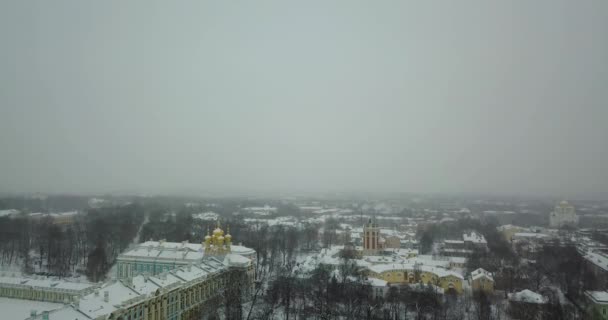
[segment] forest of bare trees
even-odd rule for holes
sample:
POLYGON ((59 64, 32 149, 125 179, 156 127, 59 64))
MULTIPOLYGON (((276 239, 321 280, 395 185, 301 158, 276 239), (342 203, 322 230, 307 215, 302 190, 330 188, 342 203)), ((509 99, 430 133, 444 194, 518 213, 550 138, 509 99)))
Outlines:
POLYGON ((93 282, 102 280, 118 254, 128 247, 135 237, 144 217, 144 210, 139 204, 130 205, 99 209, 91 209, 86 212, 75 217, 74 221, 68 224, 57 224, 49 217, 41 219, 32 219, 26 215, 8 218, 4 217, 0 218, 0 264, 5 266, 20 265, 24 273, 39 273, 60 276, 69 276, 84 272, 93 282))

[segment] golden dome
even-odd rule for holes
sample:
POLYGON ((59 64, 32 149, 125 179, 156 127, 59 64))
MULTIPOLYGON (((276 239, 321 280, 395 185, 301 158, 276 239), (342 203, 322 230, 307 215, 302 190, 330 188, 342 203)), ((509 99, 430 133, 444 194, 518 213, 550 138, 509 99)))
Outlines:
POLYGON ((210 239, 212 238, 208 235, 203 238, 206 240, 210 239))
POLYGON ((216 236, 223 236, 224 233, 222 229, 218 228, 217 228, 213 231, 213 235, 216 236))

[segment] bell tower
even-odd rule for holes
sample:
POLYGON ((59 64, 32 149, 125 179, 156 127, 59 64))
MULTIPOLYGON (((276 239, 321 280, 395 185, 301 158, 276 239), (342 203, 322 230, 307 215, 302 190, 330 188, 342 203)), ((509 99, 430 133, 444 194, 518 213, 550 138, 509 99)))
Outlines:
POLYGON ((364 255, 374 255, 378 253, 379 247, 379 228, 377 224, 370 218, 367 224, 364 225, 363 232, 363 239, 364 255))

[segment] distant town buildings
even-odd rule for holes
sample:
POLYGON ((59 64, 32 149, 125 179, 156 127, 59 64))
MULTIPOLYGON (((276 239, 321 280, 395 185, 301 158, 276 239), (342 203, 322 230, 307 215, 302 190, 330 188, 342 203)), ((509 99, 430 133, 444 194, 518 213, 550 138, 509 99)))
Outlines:
POLYGON ((76 220, 76 219, 81 213, 77 211, 69 211, 67 212, 47 213, 37 212, 28 214, 28 217, 33 220, 42 221, 48 219, 51 223, 62 226, 73 224, 76 220))
POLYGON ((475 252, 487 252, 487 242, 484 236, 474 231, 463 234, 462 239, 453 240, 449 239, 444 240, 441 245, 440 252, 443 256, 456 257, 469 257, 475 252))
POLYGON ((206 221, 215 221, 219 219, 219 215, 218 214, 214 212, 208 211, 209 212, 204 212, 193 214, 192 213, 192 218, 194 219, 206 221))
MULTIPOLYGON (((435 287, 440 293, 452 291, 457 294, 462 293, 464 277, 460 273, 466 262, 466 258, 460 257, 424 256, 419 255, 417 249, 405 248, 400 248, 403 232, 387 229, 381 229, 374 219, 369 218, 360 230, 362 246, 356 246, 351 243, 344 246, 334 246, 324 249, 317 255, 307 258, 298 268, 298 272, 309 272, 318 264, 331 266, 336 270, 341 263, 340 253, 345 249, 354 250, 355 256, 354 263, 367 275, 369 280, 373 285, 374 295, 386 291, 386 285, 408 285, 413 288, 418 288, 423 285, 435 287)), ((467 246, 476 247, 485 246, 485 239, 480 235, 470 232, 466 237, 467 246)), ((460 240, 463 246, 466 241, 460 240)), ((357 232, 349 232, 357 235, 357 232)))
POLYGON ((277 212, 278 209, 275 207, 273 207, 266 205, 262 207, 246 207, 242 209, 244 212, 252 214, 259 216, 269 216, 277 212))

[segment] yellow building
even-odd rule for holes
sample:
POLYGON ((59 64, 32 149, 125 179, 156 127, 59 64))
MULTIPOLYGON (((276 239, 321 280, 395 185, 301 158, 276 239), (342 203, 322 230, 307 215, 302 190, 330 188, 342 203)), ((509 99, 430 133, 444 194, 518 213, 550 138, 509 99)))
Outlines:
POLYGON ((441 268, 417 264, 381 264, 369 266, 368 268, 370 276, 387 281, 390 284, 431 284, 440 287, 445 291, 453 290, 460 295, 463 291, 463 282, 464 278, 458 273, 441 268))
POLYGON ((481 268, 478 269, 471 272, 471 287, 474 292, 480 292, 482 291, 488 294, 494 293, 494 281, 493 277, 491 273, 481 268))
POLYGON ((498 227, 497 228, 497 229, 502 235, 504 239, 510 242, 511 241, 514 234, 522 232, 526 230, 525 228, 520 227, 512 225, 503 225, 498 227))
POLYGON ((42 277, 30 277, 0 276, 0 297, 41 301, 60 303, 72 302, 74 297, 78 297, 92 292, 99 285, 86 282, 75 282, 52 278, 42 277))

